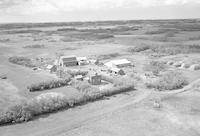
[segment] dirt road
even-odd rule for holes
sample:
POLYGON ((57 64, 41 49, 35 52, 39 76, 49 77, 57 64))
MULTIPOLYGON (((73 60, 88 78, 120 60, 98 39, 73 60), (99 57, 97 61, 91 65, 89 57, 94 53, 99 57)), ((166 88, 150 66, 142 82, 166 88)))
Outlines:
POLYGON ((151 136, 159 135, 157 136, 189 136, 197 136, 199 135, 197 127, 194 126, 194 124, 199 122, 198 117, 196 121, 192 116, 188 115, 180 114, 177 110, 173 108, 169 105, 164 105, 163 109, 155 109, 152 105, 146 104, 141 104, 154 94, 151 90, 142 89, 140 90, 132 91, 127 93, 116 95, 108 98, 84 105, 76 107, 71 109, 60 111, 56 113, 51 114, 42 116, 32 121, 26 123, 18 124, 7 126, 0 127, 0 132, 1 136, 78 136, 121 136, 128 136, 133 135, 142 136, 146 135, 151 136), (187 126, 184 125, 189 123, 189 125, 187 126))
POLYGON ((36 120, 21 124, 19 124, 8 126, 1 127, 0 130, 1 136, 14 136, 12 135, 19 136, 38 136, 42 136, 46 135, 51 136, 62 134, 63 132, 67 133, 67 132, 79 127, 90 122, 95 122, 95 120, 98 120, 105 117, 108 114, 114 112, 130 105, 132 105, 138 102, 139 102, 145 98, 150 94, 150 91, 135 91, 124 94, 117 95, 110 98, 106 98, 105 100, 95 101, 97 102, 87 104, 76 108, 63 111, 57 113, 44 116, 37 119, 36 120))

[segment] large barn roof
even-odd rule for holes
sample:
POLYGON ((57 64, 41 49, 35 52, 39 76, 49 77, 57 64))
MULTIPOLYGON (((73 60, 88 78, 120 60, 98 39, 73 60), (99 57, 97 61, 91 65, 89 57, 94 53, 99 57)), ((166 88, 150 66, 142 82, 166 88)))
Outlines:
POLYGON ((111 67, 125 64, 131 64, 131 62, 126 59, 121 59, 117 60, 113 60, 106 63, 105 64, 106 66, 111 67))
POLYGON ((132 63, 126 59, 120 59, 118 60, 112 60, 111 63, 113 63, 115 65, 119 65, 123 64, 132 63))
POLYGON ((65 61, 76 61, 77 60, 76 56, 72 55, 70 56, 62 56, 61 55, 60 60, 65 61))

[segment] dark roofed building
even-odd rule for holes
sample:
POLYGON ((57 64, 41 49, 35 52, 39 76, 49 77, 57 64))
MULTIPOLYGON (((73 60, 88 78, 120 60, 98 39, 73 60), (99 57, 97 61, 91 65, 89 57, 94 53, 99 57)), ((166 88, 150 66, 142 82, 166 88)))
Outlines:
POLYGON ((62 56, 61 58, 60 56, 59 64, 61 67, 74 66, 78 65, 78 62, 76 56, 62 56))

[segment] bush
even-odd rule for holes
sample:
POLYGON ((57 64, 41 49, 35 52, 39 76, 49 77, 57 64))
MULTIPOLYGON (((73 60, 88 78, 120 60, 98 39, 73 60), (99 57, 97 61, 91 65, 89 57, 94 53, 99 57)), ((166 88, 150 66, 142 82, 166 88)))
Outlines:
POLYGON ((36 67, 36 66, 32 61, 31 59, 21 56, 12 56, 14 57, 10 57, 9 60, 8 58, 9 62, 16 64, 25 66, 30 67, 36 67))
POLYGON ((132 47, 127 50, 130 52, 139 52, 144 51, 150 49, 150 46, 146 45, 147 44, 143 44, 141 45, 137 45, 139 46, 132 47))
POLYGON ((145 68, 147 71, 151 71, 154 75, 158 75, 160 72, 165 70, 166 68, 166 64, 163 63, 165 62, 157 61, 151 61, 148 65, 147 64, 145 68))
POLYGON ((61 29, 57 29, 57 31, 65 32, 72 31, 79 31, 75 28, 59 28, 61 29))
POLYGON ((70 76, 68 79, 63 79, 65 80, 61 79, 63 80, 53 80, 39 83, 30 85, 28 88, 30 92, 39 91, 45 90, 49 89, 56 88, 68 85, 68 84, 71 80, 70 76))
POLYGON ((158 79, 157 80, 150 83, 147 83, 147 87, 151 88, 155 88, 161 91, 166 90, 172 90, 181 88, 186 85, 188 84, 188 82, 186 78, 187 77, 184 77, 181 73, 177 72, 170 72, 166 73, 163 75, 158 79))
POLYGON ((33 116, 31 112, 28 107, 27 103, 25 102, 23 103, 17 104, 8 108, 8 110, 6 112, 1 114, 0 117, 0 125, 8 123, 18 123, 22 122, 27 121, 33 118, 33 116))
POLYGON ((56 73, 57 76, 64 79, 69 79, 70 77, 70 80, 72 76, 68 73, 63 70, 57 70, 56 73))
POLYGON ((88 74, 88 71, 78 70, 67 70, 67 73, 71 75, 73 77, 78 76, 76 75, 80 75, 84 76, 88 74))
POLYGON ((98 88, 94 87, 89 84, 85 82, 77 81, 75 81, 76 83, 75 87, 80 91, 80 95, 78 97, 76 96, 68 97, 60 93, 53 92, 49 93, 45 93, 38 96, 30 100, 26 100, 25 102, 18 104, 8 108, 7 111, 1 113, 0 116, 0 125, 11 123, 18 123, 30 120, 34 118, 34 117, 42 114, 49 113, 65 108, 69 108, 78 105, 91 101, 97 100, 102 98, 106 96, 110 96, 118 93, 130 91, 134 89, 134 87, 133 83, 129 84, 123 84, 119 86, 113 87, 108 89, 100 90, 98 88))
POLYGON ((6 111, 0 115, 0 125, 10 123, 19 123, 30 120, 35 116, 46 113, 52 112, 60 109, 64 107, 68 104, 67 101, 66 97, 62 94, 58 93, 45 93, 47 94, 42 94, 30 100, 25 100, 27 101, 13 106, 9 107, 7 111, 6 111))
POLYGON ((170 33, 174 33, 172 34, 178 33, 178 30, 174 29, 165 29, 167 28, 163 29, 164 28, 161 29, 150 31, 145 32, 145 34, 150 35, 161 34, 170 33))
POLYGON ((118 53, 112 53, 110 54, 100 55, 99 54, 98 59, 103 60, 108 59, 115 58, 121 55, 118 53))
MULTIPOLYGON (((176 44, 160 45, 155 45, 157 44, 152 45, 148 45, 142 44, 144 45, 135 45, 135 47, 132 47, 128 49, 128 52, 134 53, 135 52, 139 52, 147 50, 151 50, 152 52, 164 54, 169 55, 183 54, 194 53, 200 53, 200 45, 196 44, 191 44, 193 45, 187 44, 176 44)), ((164 39, 161 40, 165 40, 166 36, 164 39)))
POLYGON ((25 48, 45 48, 45 45, 37 44, 33 45, 29 45, 22 47, 25 48))
POLYGON ((162 53, 170 55, 182 54, 195 53, 199 53, 200 51, 200 45, 182 45, 179 44, 175 45, 164 45, 166 46, 159 45, 155 45, 151 47, 152 51, 158 53, 162 53))

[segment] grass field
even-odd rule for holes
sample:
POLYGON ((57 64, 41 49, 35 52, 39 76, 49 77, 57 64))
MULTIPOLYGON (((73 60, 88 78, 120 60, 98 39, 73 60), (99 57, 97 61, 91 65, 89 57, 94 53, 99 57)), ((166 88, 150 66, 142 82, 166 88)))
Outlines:
MULTIPOLYGON (((183 88, 196 80, 200 78, 200 70, 194 70, 173 65, 180 63, 190 66, 194 64, 200 64, 200 20, 191 19, 193 20, 150 20, 116 21, 88 22, 64 23, 12 24, 0 24, 0 75, 6 75, 7 79, 0 79, 0 111, 5 111, 14 105, 25 102, 27 104, 20 106, 23 108, 27 106, 30 101, 32 102, 37 98, 50 93, 57 93, 63 95, 61 102, 54 99, 49 100, 52 105, 48 105, 47 99, 42 102, 47 107, 40 111, 49 111, 54 113, 35 117, 36 113, 34 113, 35 120, 22 124, 17 124, 9 126, 1 126, 0 132, 3 136, 22 135, 88 135, 128 135, 132 134, 145 135, 167 135, 167 131, 172 135, 192 135, 196 136, 200 133, 198 127, 199 117, 195 116, 199 113, 198 87, 189 89, 189 91, 179 94, 173 94, 161 100, 164 91, 172 93, 178 89, 183 88), (133 66, 122 68, 126 74, 122 79, 119 75, 112 75, 114 79, 134 85, 135 91, 128 93, 121 88, 108 90, 104 92, 99 92, 98 88, 107 88, 112 87, 112 82, 98 86, 82 85, 89 90, 89 94, 82 94, 84 89, 80 89, 80 87, 68 85, 64 86, 57 85, 54 87, 50 86, 42 91, 31 92, 26 88, 31 85, 35 85, 47 83, 59 80, 61 79, 44 68, 51 63, 61 54, 66 55, 75 55, 81 57, 86 56, 87 58, 98 59, 101 63, 98 65, 87 65, 68 68, 89 71, 99 71, 104 68, 103 63, 115 59, 122 59, 126 58, 132 62, 133 66), (80 97, 89 101, 97 97, 99 101, 94 102, 76 107, 68 107, 70 97, 76 98, 80 97), (64 101, 66 106, 57 106, 64 101), (39 70, 32 70, 36 67, 42 68, 39 70), (117 91, 121 93, 120 95, 115 95, 117 91), (152 83, 149 87, 146 83, 152 83), (67 107, 67 110, 63 110, 63 107, 67 107), (167 64, 170 62, 174 63, 171 65, 167 64), (60 112, 54 112, 59 109, 60 112), (189 124, 188 128, 185 124, 189 124), (119 128, 123 128, 119 132, 119 128), (167 73, 173 73, 168 75, 167 73), (101 99, 99 100, 99 94, 101 99)), ((72 72, 71 73, 72 77, 75 77, 72 72)), ((26 119, 22 118, 23 122, 26 119)), ((92 74, 90 72, 85 74, 92 74)))

